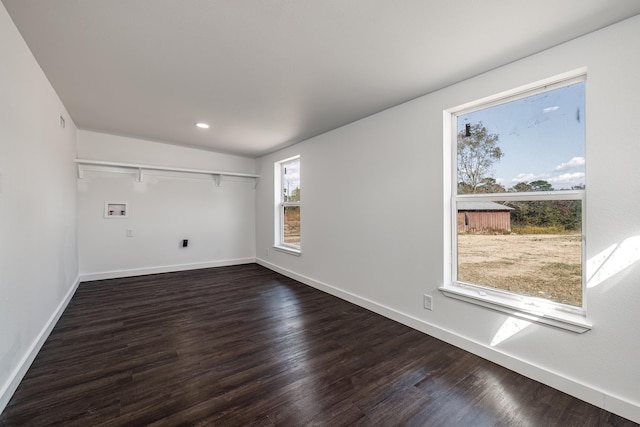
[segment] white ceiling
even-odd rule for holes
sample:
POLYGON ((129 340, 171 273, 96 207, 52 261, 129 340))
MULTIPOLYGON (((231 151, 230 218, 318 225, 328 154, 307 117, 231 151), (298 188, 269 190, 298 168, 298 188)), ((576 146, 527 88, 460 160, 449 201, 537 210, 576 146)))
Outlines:
POLYGON ((629 0, 333 0, 1 0, 79 128, 255 157, 312 137, 390 107, 640 13, 640 1, 629 0), (193 125, 197 121, 209 122, 212 128, 202 131, 193 125))

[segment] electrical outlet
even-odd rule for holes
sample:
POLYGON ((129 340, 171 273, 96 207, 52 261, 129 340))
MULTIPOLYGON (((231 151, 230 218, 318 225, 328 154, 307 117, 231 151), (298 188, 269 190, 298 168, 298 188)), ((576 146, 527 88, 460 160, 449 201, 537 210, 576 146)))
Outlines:
POLYGON ((133 229, 126 229, 126 236, 129 237, 133 237, 133 229))
POLYGON ((433 310, 433 301, 432 296, 425 294, 424 293, 423 298, 424 308, 428 310, 433 310))
POLYGON ((188 239, 183 239, 181 245, 184 248, 188 247, 188 239))
POLYGON ((270 249, 268 248, 266 248, 266 256, 269 256, 270 254, 270 249))

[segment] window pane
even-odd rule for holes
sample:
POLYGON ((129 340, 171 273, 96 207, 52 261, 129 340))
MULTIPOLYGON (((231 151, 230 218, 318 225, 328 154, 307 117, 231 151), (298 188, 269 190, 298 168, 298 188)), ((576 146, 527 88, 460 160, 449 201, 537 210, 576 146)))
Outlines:
POLYGON ((283 225, 283 243, 299 246, 300 242, 300 206, 284 206, 283 225))
POLYGON ((547 200, 541 201, 505 202, 457 202, 457 232, 458 281, 504 290, 528 296, 541 298, 578 307, 582 307, 582 216, 580 200, 547 200))
POLYGON ((457 194, 544 191, 563 190, 584 188, 585 166, 585 82, 574 84, 462 115, 457 117, 457 194))
POLYGON ((282 180, 283 202, 300 202, 300 159, 295 159, 281 164, 282 172, 282 180))

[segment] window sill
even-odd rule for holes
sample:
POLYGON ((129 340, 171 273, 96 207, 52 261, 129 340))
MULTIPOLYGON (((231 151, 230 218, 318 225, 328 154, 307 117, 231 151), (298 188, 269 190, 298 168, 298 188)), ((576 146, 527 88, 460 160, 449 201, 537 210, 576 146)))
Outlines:
POLYGON ((443 293, 446 296, 495 310, 536 323, 548 325, 578 333, 583 333, 592 329, 593 325, 588 321, 584 315, 580 314, 561 311, 550 306, 545 307, 526 300, 518 301, 495 294, 486 293, 476 288, 469 288, 453 284, 448 286, 443 286, 439 288, 443 293))
POLYGON ((301 256, 301 251, 302 250, 291 247, 279 245, 274 245, 273 248, 278 251, 290 254, 291 255, 297 256, 301 256))

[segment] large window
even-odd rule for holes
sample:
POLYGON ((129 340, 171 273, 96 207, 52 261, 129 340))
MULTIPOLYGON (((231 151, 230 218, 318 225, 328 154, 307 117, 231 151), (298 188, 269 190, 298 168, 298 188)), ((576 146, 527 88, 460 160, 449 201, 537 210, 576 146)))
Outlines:
POLYGON ((300 219, 301 207, 300 164, 300 157, 298 156, 275 163, 276 215, 277 220, 275 228, 276 232, 275 241, 275 248, 283 250, 295 254, 299 254, 301 247, 300 241, 301 233, 300 219))
POLYGON ((585 75, 574 75, 559 80, 520 90, 451 111, 447 121, 450 128, 451 194, 448 217, 450 224, 450 270, 443 288, 445 294, 547 323, 580 331, 587 326, 583 268, 585 181, 585 75))

